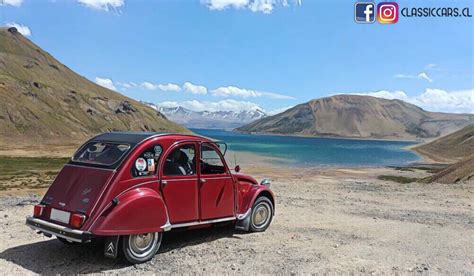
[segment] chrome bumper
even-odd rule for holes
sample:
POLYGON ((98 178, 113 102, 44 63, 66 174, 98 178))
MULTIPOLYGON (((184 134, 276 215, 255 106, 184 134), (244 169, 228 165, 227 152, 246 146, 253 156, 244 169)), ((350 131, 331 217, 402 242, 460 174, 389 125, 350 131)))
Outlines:
POLYGON ((92 236, 91 233, 70 228, 59 225, 43 220, 29 216, 26 219, 26 225, 27 225, 34 230, 37 230, 45 234, 53 235, 72 241, 81 243, 90 242, 92 236))

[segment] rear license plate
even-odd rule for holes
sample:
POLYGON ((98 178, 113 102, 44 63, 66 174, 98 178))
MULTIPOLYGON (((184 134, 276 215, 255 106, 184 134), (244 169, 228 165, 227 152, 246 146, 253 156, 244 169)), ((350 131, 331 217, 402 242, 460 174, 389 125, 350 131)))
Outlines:
POLYGON ((70 218, 70 212, 63 211, 52 208, 51 210, 50 219, 53 220, 68 224, 69 224, 70 218))

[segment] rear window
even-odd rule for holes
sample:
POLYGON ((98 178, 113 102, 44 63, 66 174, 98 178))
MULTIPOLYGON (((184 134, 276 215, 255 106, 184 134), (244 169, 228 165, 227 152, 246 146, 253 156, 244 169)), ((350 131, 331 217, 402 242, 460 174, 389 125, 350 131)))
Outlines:
POLYGON ((89 164, 110 166, 121 160, 130 148, 130 144, 124 144, 101 142, 90 142, 84 146, 76 153, 72 159, 73 161, 83 163, 89 164))

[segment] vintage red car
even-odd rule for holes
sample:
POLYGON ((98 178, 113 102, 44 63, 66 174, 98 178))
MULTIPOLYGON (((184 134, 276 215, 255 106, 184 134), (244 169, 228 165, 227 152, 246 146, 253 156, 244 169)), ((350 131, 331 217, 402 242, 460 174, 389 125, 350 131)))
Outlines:
POLYGON ((220 146, 226 149, 226 145, 201 136, 177 134, 153 133, 110 132, 99 135, 86 142, 63 168, 39 204, 34 206, 34 216, 28 217, 25 224, 49 237, 53 235, 65 243, 84 243, 96 238, 106 238, 104 255, 115 258, 120 251, 130 263, 140 263, 150 260, 158 250, 161 243, 163 232, 178 228, 193 228, 224 222, 235 222, 235 227, 245 231, 258 232, 266 230, 271 223, 274 213, 275 200, 267 179, 259 183, 252 177, 240 173, 237 166, 233 173, 226 163, 220 146))

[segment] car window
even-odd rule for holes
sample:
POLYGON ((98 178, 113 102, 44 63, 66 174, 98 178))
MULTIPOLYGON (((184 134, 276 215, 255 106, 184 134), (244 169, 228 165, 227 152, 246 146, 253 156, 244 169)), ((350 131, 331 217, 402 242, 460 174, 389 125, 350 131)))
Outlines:
POLYGON ((133 177, 139 177, 155 175, 157 170, 158 164, 159 159, 162 152, 162 148, 159 144, 148 148, 140 154, 140 156, 136 158, 132 166, 131 172, 133 177))
POLYGON ((214 148, 209 145, 203 144, 201 147, 201 174, 221 174, 225 173, 225 167, 222 160, 220 156, 214 148))
POLYGON ((88 164, 99 165, 106 165, 108 166, 114 164, 122 159, 125 154, 130 149, 130 145, 126 144, 122 144, 103 142, 89 142, 84 146, 73 156, 72 161, 77 162, 88 164))
POLYGON ((171 151, 171 153, 167 156, 165 161, 163 175, 168 176, 177 176, 196 175, 196 167, 195 148, 194 144, 187 144, 178 147, 171 151))

